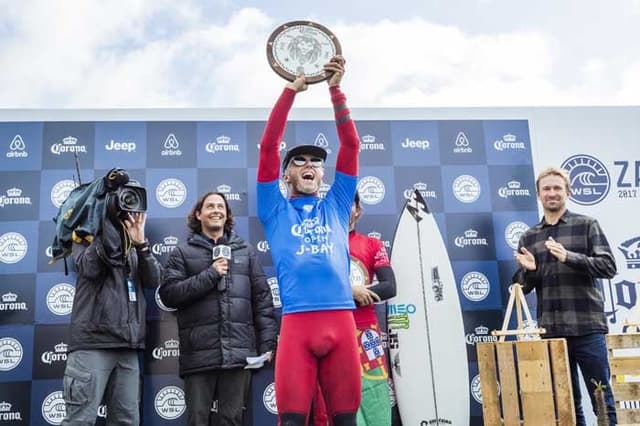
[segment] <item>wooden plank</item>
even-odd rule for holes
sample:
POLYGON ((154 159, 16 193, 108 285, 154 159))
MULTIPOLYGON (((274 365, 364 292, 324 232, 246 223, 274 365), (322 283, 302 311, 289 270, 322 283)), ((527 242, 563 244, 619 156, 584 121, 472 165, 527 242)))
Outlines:
POLYGON ((635 356, 633 357, 615 357, 610 359, 609 361, 612 375, 640 375, 640 356, 635 356))
POLYGON ((618 401, 640 400, 640 382, 617 382, 614 380, 612 380, 612 386, 616 402, 618 401))
POLYGON ((519 395, 516 375, 516 367, 514 357, 514 342, 501 342, 496 344, 496 348, 499 371, 499 378, 504 426, 520 426, 520 421, 519 395))
POLYGON ((619 426, 626 425, 636 425, 640 424, 640 410, 623 410, 617 409, 616 412, 618 424, 619 426))
POLYGON ((611 349, 640 348, 640 333, 625 333, 621 334, 609 334, 606 336, 607 344, 608 348, 611 349))
POLYGON ((498 398, 496 360, 495 359, 494 344, 490 342, 486 343, 478 343, 476 346, 482 397, 482 404, 484 425, 501 425, 501 420, 499 402, 498 398))
POLYGON ((566 339, 550 339, 545 341, 548 341, 550 352, 552 373, 556 408, 558 424, 561 426, 568 425, 575 425, 576 421, 568 359, 566 339))
POLYGON ((554 425, 556 420, 553 399, 551 371, 547 344, 544 340, 519 342, 516 344, 518 375, 520 386, 523 418, 525 426, 554 425))

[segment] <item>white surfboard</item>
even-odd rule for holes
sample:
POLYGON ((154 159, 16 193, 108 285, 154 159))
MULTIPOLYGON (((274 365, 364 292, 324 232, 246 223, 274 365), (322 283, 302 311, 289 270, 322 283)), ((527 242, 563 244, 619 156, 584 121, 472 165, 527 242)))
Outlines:
POLYGON ((400 217, 395 234, 391 259, 397 282, 397 296, 388 301, 388 323, 390 354, 397 401, 404 426, 442 426, 446 425, 469 426, 469 387, 468 364, 462 315, 454 276, 447 251, 436 222, 419 192, 415 191, 405 205, 400 217))

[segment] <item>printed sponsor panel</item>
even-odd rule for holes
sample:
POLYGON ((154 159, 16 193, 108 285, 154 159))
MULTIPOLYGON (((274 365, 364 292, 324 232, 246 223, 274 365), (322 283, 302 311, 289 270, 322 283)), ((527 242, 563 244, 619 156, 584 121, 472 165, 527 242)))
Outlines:
POLYGON ((488 165, 532 165, 532 160, 528 120, 485 120, 483 123, 487 161, 488 165))
POLYGON ((457 285, 460 302, 463 311, 496 309, 500 309, 502 305, 502 301, 499 278, 497 263, 494 261, 477 261, 469 262, 457 261, 452 263, 457 285))
POLYGON ((489 166, 490 187, 492 199, 492 206, 494 211, 513 210, 537 210, 537 202, 535 184, 535 178, 532 170, 530 166, 489 166))
POLYGON ((378 215, 368 214, 367 210, 363 208, 363 214, 356 224, 356 230, 364 235, 381 240, 388 253, 386 254, 390 254, 394 234, 396 225, 397 217, 393 215, 378 215))
POLYGON ((493 214, 493 219, 496 247, 496 258, 499 260, 512 260, 515 264, 514 253, 517 249, 520 238, 525 231, 536 224, 541 220, 536 209, 531 211, 507 212, 497 212, 493 214))
POLYGON ((0 124, 0 170, 11 171, 41 170, 42 165, 42 153, 41 149, 43 137, 43 123, 37 122, 7 122, 0 124))
POLYGON ((247 122, 235 121, 226 122, 218 121, 210 122, 197 122, 197 166, 200 168, 235 168, 242 169, 246 167, 247 163, 247 150, 250 146, 247 136, 247 122))
MULTIPOLYGON (((40 181, 40 199, 39 203, 40 215, 40 220, 52 220, 58 213, 60 207, 67 198, 72 190, 78 186, 78 178, 76 170, 71 166, 63 170, 42 170, 40 181)), ((92 181, 95 175, 93 169, 81 169, 80 170, 81 183, 87 183, 92 181)))
POLYGON ((145 423, 156 425, 186 425, 186 406, 183 383, 181 379, 174 375, 144 375, 143 392, 145 396, 143 403, 143 416, 145 423))
POLYGON ((66 407, 63 396, 63 379, 50 379, 48 380, 33 380, 31 388, 31 412, 32 424, 45 426, 52 425, 56 426, 61 424, 66 414, 66 407))
POLYGON ((157 169, 147 169, 146 173, 148 210, 156 217, 167 218, 186 218, 188 213, 195 203, 197 196, 197 178, 196 169, 190 168, 188 169, 173 169, 169 170, 157 169))
POLYGON ((477 360, 477 355, 476 344, 482 342, 493 342, 497 341, 498 337, 491 334, 492 331, 501 329, 503 317, 503 313, 502 309, 494 309, 490 310, 481 310, 465 311, 463 315, 465 327, 465 340, 467 351, 467 355, 470 363, 477 360))
POLYGON ((327 164, 334 166, 336 161, 339 145, 338 137, 335 123, 332 119, 331 121, 296 121, 288 124, 288 126, 293 126, 295 130, 295 139, 285 138, 285 141, 291 141, 286 148, 289 149, 296 145, 314 145, 322 148, 327 151, 327 164))
POLYGON ((253 425, 275 425, 277 421, 277 400, 275 390, 273 365, 270 364, 253 373, 252 378, 251 404, 253 411, 253 425))
POLYGON ((188 228, 186 220, 187 215, 181 218, 165 218, 155 219, 152 217, 148 218, 145 227, 145 234, 150 244, 150 249, 160 263, 165 265, 169 254, 180 244, 186 242, 192 231, 188 228))
POLYGON ((37 253, 37 240, 38 222, 23 221, 25 222, 0 222, 0 273, 4 274, 25 273, 30 273, 36 271, 37 253))
POLYGON ((181 168, 192 167, 196 164, 197 152, 197 131, 195 122, 149 122, 146 124, 147 130, 147 167, 154 168, 181 168))
POLYGON ((4 325, 0 327, 0 382, 13 382, 18 381, 31 380, 32 376, 32 369, 34 341, 34 325, 4 325))
POLYGON ((456 166, 443 166, 441 171, 442 175, 442 184, 444 196, 444 210, 448 213, 481 212, 487 212, 492 211, 490 181, 489 182, 488 170, 486 166, 468 166, 464 167, 456 166))
POLYGON ((360 198, 362 206, 371 214, 397 214, 396 199, 394 195, 394 171, 392 167, 375 167, 361 166, 357 188, 360 198))
MULTIPOLYGON (((247 167, 257 167, 259 155, 259 149, 266 122, 258 121, 248 121, 247 126, 247 167)), ((288 123, 279 146, 280 160, 282 160, 286 151, 287 150, 294 146, 303 143, 296 143, 296 126, 292 123, 288 123)), ((335 159, 328 159, 328 164, 335 164, 335 159)))
POLYGON ((446 222, 447 226, 446 243, 448 249, 449 255, 452 260, 491 260, 495 259, 495 245, 492 215, 488 213, 464 214, 452 213, 446 215, 446 222))
POLYGON ((394 167, 395 188, 394 189, 397 205, 401 206, 410 198, 415 190, 418 190, 427 204, 429 211, 434 212, 444 212, 444 196, 442 184, 442 179, 440 167, 426 167, 394 167))
POLYGON ((75 286, 76 278, 75 274, 64 275, 64 273, 39 273, 36 279, 36 303, 35 320, 37 324, 68 324, 70 320, 75 292, 75 286))
POLYGON ((2 275, 0 279, 0 324, 32 324, 34 320, 35 310, 35 292, 36 274, 11 274, 9 275, 2 275))
POLYGON ((169 320, 165 321, 147 321, 146 347, 144 353, 144 374, 178 374, 178 360, 180 352, 180 348, 177 324, 175 320, 169 320))
MULTIPOLYGON (((37 272, 65 272, 65 260, 61 259, 55 263, 51 264, 52 258, 52 245, 55 233, 55 222, 51 219, 47 221, 40 221, 38 224, 38 246, 34 246, 34 250, 37 249, 37 272)), ((73 255, 69 255, 66 260, 66 266, 69 271, 76 272, 76 267, 73 255)))
POLYGON ((484 135, 483 122, 479 120, 443 120, 438 122, 441 160, 441 164, 446 165, 459 165, 486 164, 486 157, 484 135))
POLYGON ((38 220, 39 216, 39 201, 40 171, 22 171, 20 172, 0 172, 0 221, 38 220))
POLYGON ((441 164, 440 159, 440 145, 437 121, 414 120, 416 121, 390 121, 391 142, 393 154, 393 165, 398 167, 411 166, 438 166, 441 164))
POLYGON ((248 229, 249 229, 247 237, 256 249, 258 262, 264 267, 273 266, 273 261, 271 257, 271 252, 269 244, 266 239, 262 225, 257 217, 248 217, 248 229))
POLYGON ((357 121, 357 127, 360 140, 360 163, 369 166, 391 166, 393 162, 391 135, 389 121, 365 121, 357 121))
POLYGON ((90 122, 46 122, 43 129, 42 162, 43 169, 76 169, 76 162, 80 164, 80 168, 92 169, 94 166, 94 136, 95 134, 94 123, 90 122))
POLYGON ((199 169, 197 173, 198 185, 198 194, 196 194, 196 199, 201 195, 210 191, 219 192, 225 195, 234 216, 246 216, 248 213, 248 185, 246 172, 242 169, 199 169))
POLYGON ((97 122, 95 125, 95 168, 109 170, 116 166, 127 170, 132 169, 140 169, 145 167, 147 155, 146 122, 97 122))
POLYGON ((11 425, 29 425, 31 416, 30 409, 31 381, 24 381, 22 382, 16 382, 6 383, 0 387, 0 423, 11 425))
POLYGON ((67 359, 69 339, 69 327, 65 324, 60 325, 35 325, 34 341, 33 374, 33 379, 59 379, 63 377, 67 359))

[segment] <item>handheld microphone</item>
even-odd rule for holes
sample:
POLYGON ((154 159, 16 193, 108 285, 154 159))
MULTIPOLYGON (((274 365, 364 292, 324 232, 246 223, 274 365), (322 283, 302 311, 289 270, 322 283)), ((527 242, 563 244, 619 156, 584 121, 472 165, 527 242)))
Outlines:
POLYGON ((227 272, 219 281, 217 287, 218 291, 225 291, 229 286, 229 280, 231 261, 232 256, 231 253, 231 247, 226 245, 218 245, 213 247, 212 254, 212 258, 214 261, 218 259, 226 259, 229 265, 227 272))

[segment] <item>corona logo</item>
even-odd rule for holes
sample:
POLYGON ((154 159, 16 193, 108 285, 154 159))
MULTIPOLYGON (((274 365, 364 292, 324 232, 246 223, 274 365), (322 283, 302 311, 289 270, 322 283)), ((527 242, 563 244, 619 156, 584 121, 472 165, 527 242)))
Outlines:
POLYGON ((51 365, 55 362, 67 362, 67 353, 68 345, 62 342, 54 346, 54 351, 43 352, 41 356, 41 361, 46 364, 51 365))
POLYGON ((227 136, 223 135, 216 137, 216 142, 219 144, 229 144, 231 140, 231 138, 227 136))
POLYGON ((457 247, 464 248, 468 246, 488 246, 488 242, 486 238, 480 237, 477 231, 472 229, 468 229, 470 230, 465 231, 464 236, 459 236, 455 238, 454 243, 457 247))
POLYGON ((0 208, 4 208, 5 206, 12 205, 31 205, 32 203, 30 197, 22 197, 22 189, 15 187, 6 191, 7 195, 5 196, 0 196, 0 208))
POLYGON ((51 153, 57 155, 61 155, 67 153, 87 153, 87 149, 86 146, 77 144, 78 140, 75 136, 68 136, 63 138, 61 143, 53 144, 50 149, 51 153))
POLYGON ((151 251, 156 255, 160 255, 164 254, 169 253, 175 249, 178 244, 178 238, 174 236, 168 236, 164 238, 162 243, 157 243, 152 246, 151 251))
POLYGON ((9 292, 10 293, 6 293, 1 296, 2 302, 6 303, 15 302, 17 299, 17 295, 13 293, 9 292))
POLYGON ((152 350, 152 355, 154 359, 160 360, 171 357, 172 358, 178 358, 180 354, 179 349, 179 340, 171 339, 164 342, 164 346, 156 347, 152 350))
POLYGON ((360 146, 360 151, 384 151, 385 147, 383 143, 376 142, 376 137, 372 135, 366 135, 361 138, 362 140, 360 146))
POLYGON ((241 201, 241 198, 240 193, 234 192, 232 192, 232 188, 230 185, 226 184, 222 184, 218 186, 217 187, 217 191, 225 195, 225 198, 229 201, 241 201))
POLYGON ((493 148, 497 151, 518 150, 522 150, 526 149, 524 142, 517 142, 517 136, 509 133, 504 135, 503 135, 502 139, 496 140, 493 144, 493 148))
POLYGON ((221 135, 217 137, 215 142, 210 142, 205 145, 205 151, 209 153, 214 154, 218 152, 239 152, 241 147, 237 144, 231 144, 231 138, 225 135, 221 135))
POLYGON ((22 193, 22 190, 14 187, 8 190, 7 191, 7 196, 10 197, 20 197, 22 193))
POLYGON ((382 238, 382 236, 380 232, 373 231, 367 234, 367 235, 372 238, 377 238, 375 239, 381 240, 382 238))
POLYGON ((268 241, 264 240, 260 240, 256 245, 257 250, 262 253, 264 253, 268 252, 270 248, 269 245, 268 241))
POLYGON ((530 197, 531 195, 529 188, 522 188, 522 184, 519 181, 513 180, 508 182, 506 187, 500 187, 498 191, 498 195, 503 198, 520 197, 530 197))
POLYGON ((413 184, 413 188, 404 190, 403 195, 405 199, 411 199, 413 196, 416 190, 421 194, 423 198, 437 199, 437 193, 433 190, 429 190, 427 183, 422 182, 418 182, 413 184))
POLYGON ((10 292, 1 295, 0 312, 7 311, 26 311, 28 310, 27 306, 25 302, 18 302, 18 298, 17 294, 10 292))
POLYGON ((627 265, 628 269, 640 269, 640 236, 624 241, 617 247, 623 254, 625 258, 627 265))

